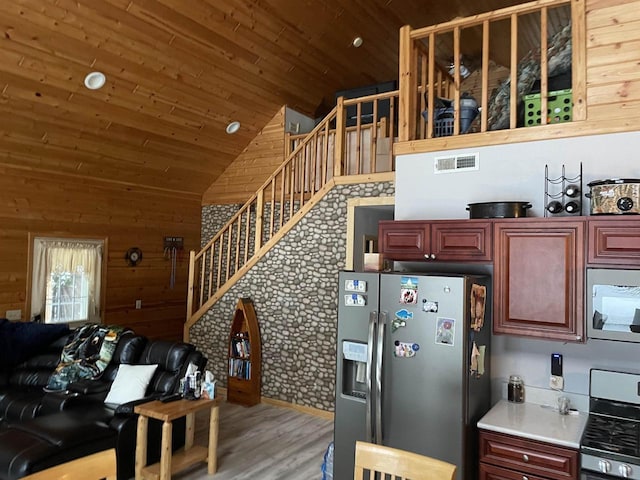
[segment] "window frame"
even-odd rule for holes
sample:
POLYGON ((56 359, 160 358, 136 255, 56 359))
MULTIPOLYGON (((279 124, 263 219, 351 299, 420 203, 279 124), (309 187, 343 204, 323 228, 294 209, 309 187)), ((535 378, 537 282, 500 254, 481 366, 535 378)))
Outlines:
MULTIPOLYGON (((102 242, 103 252, 101 266, 101 275, 100 304, 99 308, 101 325, 105 323, 106 303, 107 272, 108 256, 108 237, 62 233, 57 234, 34 232, 28 232, 28 251, 27 274, 27 288, 25 306, 26 317, 27 321, 32 321, 31 302, 33 283, 33 266, 34 244, 36 238, 43 238, 48 240, 102 242)), ((71 326, 79 326, 88 322, 86 321, 74 321, 67 324, 71 326)))

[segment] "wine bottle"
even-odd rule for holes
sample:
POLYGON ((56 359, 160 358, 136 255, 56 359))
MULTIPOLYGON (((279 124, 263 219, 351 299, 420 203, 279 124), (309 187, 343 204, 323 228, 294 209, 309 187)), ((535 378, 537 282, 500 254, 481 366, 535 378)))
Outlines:
POLYGON ((566 212, 571 214, 579 212, 580 208, 580 203, 577 201, 572 201, 574 200, 567 202, 564 207, 566 212))
POLYGON ((580 195, 580 188, 578 185, 574 184, 570 184, 566 186, 564 191, 565 195, 572 198, 576 197, 580 195))
POLYGON ((548 203, 546 208, 549 212, 553 214, 557 214, 563 211, 564 207, 563 207, 562 203, 556 200, 554 200, 548 203))

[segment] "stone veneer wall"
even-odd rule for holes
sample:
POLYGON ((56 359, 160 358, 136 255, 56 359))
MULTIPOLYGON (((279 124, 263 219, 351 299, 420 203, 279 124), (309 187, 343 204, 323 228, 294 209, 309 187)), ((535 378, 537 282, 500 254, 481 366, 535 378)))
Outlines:
MULTIPOLYGON (((346 253, 346 232, 347 202, 348 198, 387 196, 395 195, 393 182, 338 186, 334 188, 272 249, 191 328, 190 339, 209 359, 207 367, 226 386, 229 327, 239 296, 249 296, 253 300, 260 327, 262 346, 262 396, 329 411, 334 410, 334 396, 338 279, 338 272, 344 268, 346 253)), ((203 207, 203 223, 211 216, 213 222, 222 217, 223 213, 211 213, 215 206, 203 207)), ((211 229, 203 224, 203 240, 211 229)))
POLYGON ((207 205, 202 207, 201 220, 201 247, 204 247, 213 237, 236 213, 242 206, 242 204, 227 204, 223 205, 207 205))

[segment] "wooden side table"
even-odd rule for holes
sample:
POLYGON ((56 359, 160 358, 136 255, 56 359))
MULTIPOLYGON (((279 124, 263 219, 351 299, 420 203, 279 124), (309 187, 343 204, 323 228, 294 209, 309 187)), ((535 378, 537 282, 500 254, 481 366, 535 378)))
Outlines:
POLYGON ((187 400, 181 400, 165 403, 154 401, 139 405, 134 408, 134 412, 138 414, 135 476, 135 480, 152 479, 169 480, 172 474, 198 462, 208 460, 208 474, 214 474, 217 467, 217 455, 219 403, 217 399, 211 400, 207 399, 187 400), (162 432, 161 457, 160 462, 146 467, 148 421, 150 417, 163 421, 162 432), (210 408, 209 441, 208 448, 201 446, 194 446, 195 420, 195 413, 206 408, 210 408), (172 455, 172 420, 186 416, 185 447, 172 455))

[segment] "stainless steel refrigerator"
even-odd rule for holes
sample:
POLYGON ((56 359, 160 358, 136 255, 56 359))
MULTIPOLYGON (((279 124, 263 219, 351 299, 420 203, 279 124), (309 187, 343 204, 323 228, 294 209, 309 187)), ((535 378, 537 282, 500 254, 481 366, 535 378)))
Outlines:
POLYGON ((437 458, 457 465, 458 480, 477 478, 477 421, 490 407, 490 380, 489 363, 491 328, 491 300, 490 278, 485 276, 394 273, 363 273, 341 272, 339 278, 336 394, 334 440, 334 480, 345 480, 353 478, 355 442, 361 440, 385 445, 437 458))

